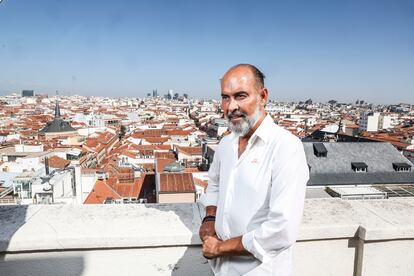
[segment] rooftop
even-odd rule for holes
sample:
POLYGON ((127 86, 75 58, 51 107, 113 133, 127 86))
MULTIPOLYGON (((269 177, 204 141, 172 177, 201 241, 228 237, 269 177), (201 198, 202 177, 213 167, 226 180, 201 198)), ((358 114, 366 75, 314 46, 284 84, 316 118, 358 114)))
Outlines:
POLYGON ((190 173, 160 173, 160 183, 159 192, 162 193, 194 193, 195 189, 192 174, 190 173))
POLYGON ((303 143, 308 164, 310 167, 310 180, 307 185, 322 185, 353 184, 388 184, 392 183, 399 184, 410 184, 414 183, 414 171, 404 172, 397 172, 393 166, 393 163, 405 163, 412 165, 410 161, 402 155, 390 143, 379 143, 361 142, 355 143, 351 142, 331 143, 314 143, 307 142, 303 143), (317 157, 314 151, 314 145, 319 145, 323 144, 328 154, 324 157, 317 157), (363 162, 367 167, 367 172, 354 172, 352 164, 361 165, 363 162))

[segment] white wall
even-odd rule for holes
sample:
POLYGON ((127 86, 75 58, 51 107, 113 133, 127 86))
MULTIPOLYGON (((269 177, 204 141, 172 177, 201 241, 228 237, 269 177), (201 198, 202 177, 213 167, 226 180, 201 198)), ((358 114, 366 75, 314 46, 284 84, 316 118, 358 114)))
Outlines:
MULTIPOLYGON (((139 204, 135 205, 96 205, 70 206, 64 205, 0 206, 0 225, 8 225, 0 228, 0 271, 5 275, 136 275, 212 275, 206 260, 201 255, 201 242, 198 236, 198 230, 204 213, 201 205, 193 204, 139 204)), ((414 269, 414 198, 361 201, 343 201, 339 199, 314 199, 305 201, 305 211, 300 230, 299 239, 294 248, 294 276, 350 276, 387 276, 391 275, 411 276, 414 269)))
POLYGON ((367 131, 374 131, 372 132, 378 131, 378 123, 379 117, 377 116, 368 116, 367 119, 367 131))
POLYGON ((382 124, 381 128, 383 129, 387 129, 392 128, 391 121, 391 117, 389 116, 383 116, 382 119, 382 124))
POLYGON ((15 147, 15 151, 18 152, 43 152, 43 145, 32 145, 16 144, 15 147))
POLYGON ((89 194, 93 188, 96 182, 97 178, 95 174, 81 174, 81 181, 82 185, 81 189, 82 197, 82 203, 84 202, 89 194))

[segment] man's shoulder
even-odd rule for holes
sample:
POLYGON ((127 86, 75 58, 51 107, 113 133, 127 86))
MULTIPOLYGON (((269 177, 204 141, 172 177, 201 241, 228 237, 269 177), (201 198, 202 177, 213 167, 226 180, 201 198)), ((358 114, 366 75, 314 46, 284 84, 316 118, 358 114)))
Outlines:
POLYGON ((299 146, 302 146, 302 143, 300 139, 289 131, 282 127, 275 124, 271 127, 273 128, 271 132, 271 140, 273 143, 278 144, 283 147, 293 147, 295 148, 299 146))

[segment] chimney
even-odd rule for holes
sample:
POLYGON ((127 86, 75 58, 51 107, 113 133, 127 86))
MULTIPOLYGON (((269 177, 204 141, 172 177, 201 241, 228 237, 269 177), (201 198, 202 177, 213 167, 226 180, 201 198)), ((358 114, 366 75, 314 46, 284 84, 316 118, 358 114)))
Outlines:
POLYGON ((49 175, 49 168, 48 157, 45 157, 45 167, 46 175, 49 175))

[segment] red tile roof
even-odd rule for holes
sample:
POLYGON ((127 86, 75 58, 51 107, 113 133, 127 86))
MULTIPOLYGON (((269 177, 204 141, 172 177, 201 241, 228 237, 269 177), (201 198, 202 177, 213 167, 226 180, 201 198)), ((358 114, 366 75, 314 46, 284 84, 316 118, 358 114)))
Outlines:
POLYGON ((84 204, 103 204, 107 198, 117 199, 121 199, 120 195, 116 192, 108 185, 111 181, 102 180, 98 180, 95 184, 94 187, 85 200, 84 204))
POLYGON ((155 150, 163 150, 163 151, 167 150, 167 151, 171 149, 171 145, 153 145, 155 146, 154 149, 155 150))
POLYGON ((175 157, 174 153, 170 152, 155 152, 155 153, 154 157, 157 158, 171 159, 175 159, 175 157))
POLYGON ((48 161, 49 167, 54 168, 62 169, 68 166, 69 166, 70 162, 69 160, 64 159, 57 156, 52 156, 48 158, 48 161))
POLYGON ((150 129, 146 130, 141 130, 136 132, 132 134, 131 133, 131 137, 138 139, 148 137, 160 137, 166 134, 166 131, 161 129, 150 129))
POLYGON ((146 137, 143 139, 149 143, 155 144, 156 143, 164 143, 168 141, 170 139, 167 137, 146 137))
POLYGON ((173 159, 156 159, 156 166, 157 172, 162 173, 164 170, 165 166, 174 162, 175 161, 177 160, 173 159))
POLYGON ((100 143, 107 144, 111 142, 112 140, 116 138, 116 134, 115 134, 108 132, 102 132, 102 134, 101 132, 97 138, 96 138, 100 143))
POLYGON ((195 189, 192 174, 190 173, 160 173, 159 193, 194 193, 195 189))
POLYGON ((126 182, 124 183, 118 182, 110 186, 123 198, 138 198, 139 195, 141 191, 144 180, 144 177, 139 177, 141 178, 137 178, 132 182, 126 182))
POLYGON ((171 130, 167 130, 167 135, 182 136, 186 136, 190 134, 190 132, 189 131, 185 131, 180 129, 175 129, 171 130))
POLYGON ((346 128, 351 128, 355 129, 359 128, 359 126, 354 124, 350 124, 346 125, 346 128))
POLYGON ((142 150, 148 150, 169 151, 171 149, 171 145, 154 145, 150 144, 152 145, 136 145, 137 149, 141 151, 142 150))
POLYGON ((193 179, 196 185, 197 185, 204 188, 204 190, 206 189, 208 185, 208 181, 204 181, 198 178, 194 177, 193 179))
POLYGON ((177 146, 177 150, 187 155, 201 155, 202 153, 202 148, 200 147, 191 147, 177 146))
POLYGON ((195 172, 200 172, 200 170, 196 167, 186 167, 184 170, 184 172, 194 173, 195 172))
POLYGON ((123 152, 119 154, 122 155, 124 155, 129 157, 135 159, 137 158, 137 154, 131 152, 127 150, 123 150, 125 151, 121 151, 123 152))

